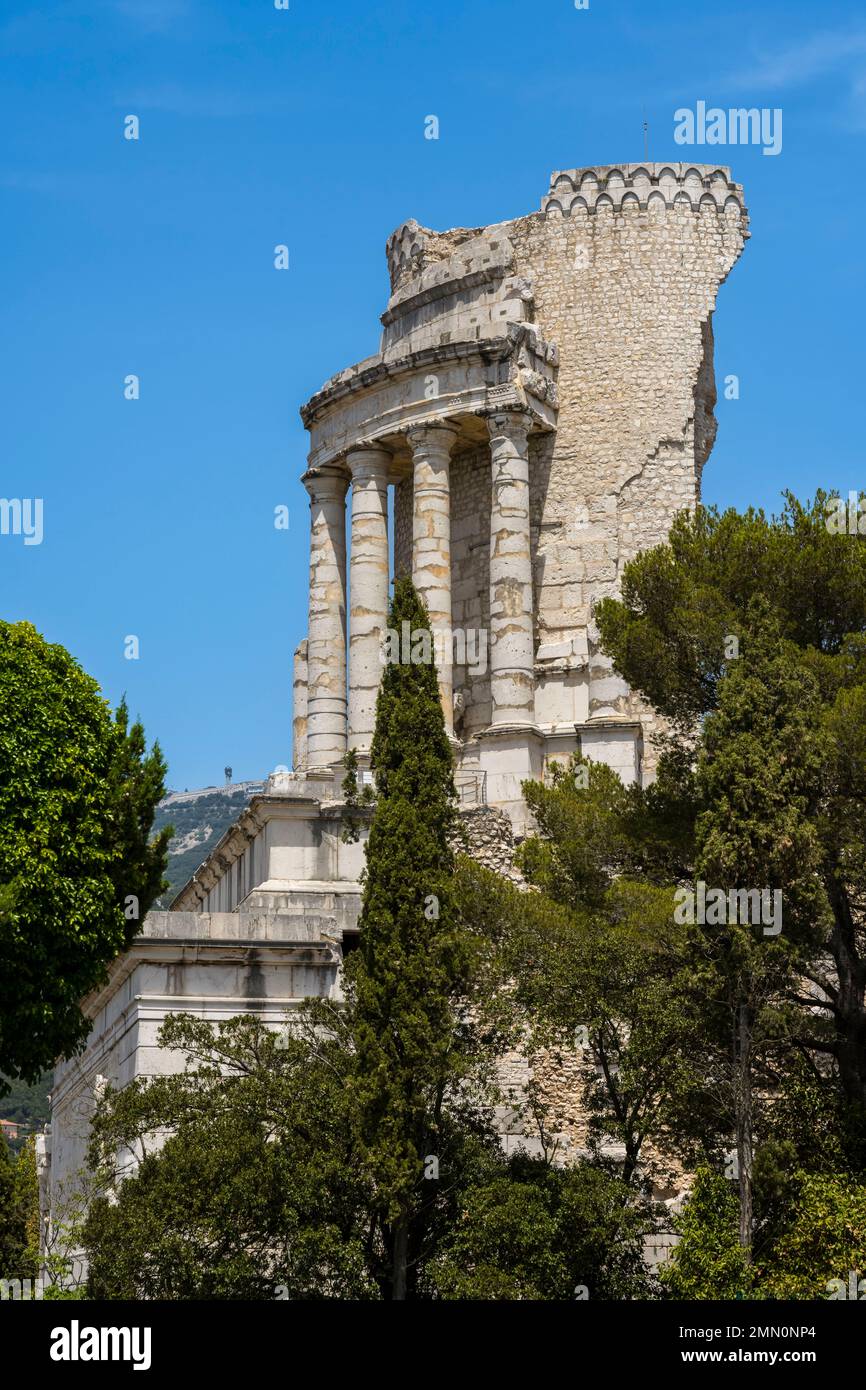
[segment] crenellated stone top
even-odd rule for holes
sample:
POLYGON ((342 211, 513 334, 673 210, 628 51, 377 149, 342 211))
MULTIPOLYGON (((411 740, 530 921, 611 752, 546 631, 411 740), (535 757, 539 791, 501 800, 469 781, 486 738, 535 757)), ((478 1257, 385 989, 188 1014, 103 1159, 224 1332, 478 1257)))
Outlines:
MULTIPOLYGON (((409 219, 398 226, 386 243, 392 293, 383 315, 380 351, 330 378, 300 411, 311 437, 310 468, 339 464, 346 452, 360 443, 381 446, 395 455, 397 473, 406 466, 405 433, 411 425, 455 420, 472 441, 475 414, 496 404, 528 409, 538 430, 557 428, 556 346, 544 340, 571 334, 570 320, 558 317, 546 282, 559 276, 557 220, 598 233, 630 226, 649 229, 652 238, 665 221, 677 237, 695 224, 709 234, 703 239, 708 249, 706 317, 714 306, 715 290, 741 251, 749 227, 742 187, 732 179, 729 168, 713 164, 634 163, 554 171, 540 210, 484 227, 460 227, 438 232, 409 219), (539 322, 542 302, 549 319, 539 322)), ((569 261, 567 277, 557 288, 562 301, 572 298, 575 266, 569 261)), ((583 332, 597 333, 588 310, 583 332)))
POLYGON ((656 205, 667 208, 682 206, 696 211, 703 207, 740 219, 748 219, 742 186, 731 180, 730 168, 713 165, 645 163, 600 166, 554 171, 551 176, 550 189, 541 202, 541 212, 547 216, 567 215, 584 212, 592 214, 607 208, 615 212, 626 211, 630 206, 637 210, 651 210, 656 205))
MULTIPOLYGON (((573 211, 596 212, 608 206, 618 212, 631 205, 644 210, 656 204, 668 207, 687 206, 697 211, 702 205, 741 219, 748 218, 742 186, 732 180, 730 168, 713 164, 675 163, 644 163, 585 167, 552 172, 550 187, 540 206, 544 215, 568 215, 573 211)), ((407 219, 387 238, 386 251, 392 294, 389 312, 398 307, 400 300, 452 279, 460 279, 482 271, 507 253, 507 222, 496 228, 456 228, 441 232, 420 225, 415 219, 407 219)))

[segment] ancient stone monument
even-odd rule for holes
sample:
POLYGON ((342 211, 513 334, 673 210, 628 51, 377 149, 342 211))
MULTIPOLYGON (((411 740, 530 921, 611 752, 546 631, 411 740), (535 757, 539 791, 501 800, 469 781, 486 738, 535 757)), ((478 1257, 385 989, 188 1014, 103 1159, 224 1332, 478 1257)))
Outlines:
POLYGON ((741 190, 724 167, 650 164, 556 171, 538 211, 491 227, 434 232, 408 220, 387 240, 390 294, 378 353, 334 375, 301 409, 311 442, 304 482, 311 498, 309 629, 295 656, 294 769, 276 772, 166 912, 151 913, 130 951, 115 963, 105 987, 85 1003, 94 1026, 85 1054, 58 1068, 42 1177, 57 1201, 79 1167, 95 1088, 172 1068, 177 1062, 155 1045, 165 1014, 184 1009, 215 1020, 251 1008, 278 1025, 303 996, 338 993, 343 948, 358 923, 362 846, 341 841, 343 758, 354 749, 363 775, 369 752, 379 677, 386 634, 391 543, 396 573, 411 574, 437 630, 441 703, 453 742, 459 794, 478 856, 493 867, 507 868, 509 840, 527 829, 521 782, 577 749, 614 767, 626 783, 652 776, 652 714, 617 678, 596 643, 592 604, 616 590, 626 560, 664 538, 678 509, 694 507, 715 433, 712 317, 718 289, 743 249, 748 223, 741 190))

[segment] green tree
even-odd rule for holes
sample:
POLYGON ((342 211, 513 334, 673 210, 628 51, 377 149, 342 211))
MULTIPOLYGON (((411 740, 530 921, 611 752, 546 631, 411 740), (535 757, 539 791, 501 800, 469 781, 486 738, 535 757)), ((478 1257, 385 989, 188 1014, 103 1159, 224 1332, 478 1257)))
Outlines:
POLYGON ((12 1157, 5 1136, 0 1133, 0 1278, 19 1279, 34 1279, 39 1271, 39 1211, 34 1138, 29 1139, 16 1160, 12 1157))
POLYGON ((844 1175, 811 1174, 799 1172, 794 1177, 786 1212, 787 1220, 758 1272, 763 1296, 780 1299, 866 1298, 866 1185, 844 1175))
POLYGON ((518 1152, 504 1172, 495 1173, 466 1190, 459 1220, 452 1226, 428 1274, 438 1298, 468 1300, 513 1300, 630 1299, 650 1296, 653 1286, 642 1261, 642 1240, 650 1225, 647 1215, 617 1179, 586 1163, 560 1168, 518 1152))
POLYGON ((706 830, 702 851, 707 872, 742 874, 751 854, 756 887, 766 881, 762 865, 767 854, 786 902, 786 922, 795 926, 804 989, 787 991, 803 1018, 795 1046, 806 1049, 818 1074, 829 1060, 836 1068, 849 1105, 866 1112, 866 675, 866 546, 862 537, 834 533, 827 525, 828 497, 821 493, 805 506, 789 495, 780 517, 702 509, 676 519, 667 544, 641 554, 624 568, 621 600, 605 599, 596 611, 602 639, 619 672, 672 722, 682 767, 701 721, 709 724, 716 746, 703 785, 692 784, 691 814, 696 827, 703 813, 715 819, 715 831, 706 830), (763 664, 775 682, 770 701, 763 699, 747 669, 737 678, 737 662, 763 664), (773 672, 770 654, 760 655, 760 624, 776 624, 779 666, 773 672), (721 794, 732 820, 726 832, 720 807, 705 800, 721 794), (734 766, 738 755, 747 757, 753 785, 734 766), (786 812, 780 785, 793 791, 793 802, 786 812), (758 717, 762 732, 749 733, 751 715, 758 717), (714 727, 709 721, 726 700, 714 727))
POLYGON ((173 828, 170 824, 152 836, 155 808, 165 794, 166 764, 157 743, 148 754, 143 726, 138 720, 130 728, 127 704, 123 699, 114 715, 114 747, 107 778, 113 815, 112 837, 119 849, 118 869, 113 873, 116 900, 124 915, 127 945, 138 934, 144 914, 167 887, 164 875, 173 828))
POLYGON ((14 1199, 17 1209, 23 1238, 20 1265, 22 1278, 36 1279, 40 1266, 40 1229, 39 1196, 36 1157, 36 1135, 31 1135, 20 1152, 15 1166, 14 1181, 14 1199))
POLYGON ((32 1081, 59 1057, 73 1053, 89 1029, 78 1001, 99 981, 108 962, 127 945, 161 885, 170 828, 149 845, 146 839, 155 806, 162 794, 165 766, 157 744, 147 755, 140 723, 129 728, 125 705, 113 719, 95 684, 62 647, 46 643, 30 624, 0 623, 0 1072, 32 1081))
MULTIPOLYGON (((390 1296, 397 1300, 411 1296, 425 1252, 433 1187, 439 1182, 454 1182, 448 1113, 469 1106, 475 1060, 469 1029, 458 1025, 457 1009, 470 990, 477 948, 459 913, 453 892, 455 804, 451 749, 445 731, 430 642, 427 660, 386 664, 378 694, 371 762, 377 794, 366 852, 359 949, 354 955, 348 978, 356 1054, 357 1137, 359 1157, 376 1193, 381 1230, 391 1258, 390 1296)), ((397 580, 388 625, 399 632, 405 622, 413 634, 429 632, 429 616, 409 580, 397 580)))
POLYGON ((660 1279, 672 1298, 686 1301, 724 1299, 748 1296, 752 1292, 753 1280, 746 1253, 740 1242, 738 1226, 739 1205, 735 1191, 726 1179, 706 1166, 697 1170, 693 1187, 681 1213, 674 1220, 674 1229, 679 1238, 669 1259, 660 1271, 660 1279))
POLYGON ((0 1278, 19 1277, 19 1268, 26 1240, 22 1215, 17 1199, 15 1180, 15 1165, 4 1133, 0 1131, 0 1278))
POLYGON ((829 911, 819 885, 820 849, 814 821, 825 755, 817 683, 782 636, 764 598, 752 600, 747 611, 748 629, 738 659, 732 660, 717 686, 715 709, 704 720, 695 779, 698 803, 702 808, 695 825, 695 878, 725 895, 724 912, 707 910, 705 923, 696 923, 691 937, 695 956, 695 986, 705 1000, 705 1047, 720 1083, 720 1095, 731 1117, 737 1151, 741 1244, 749 1252, 753 1233, 753 1174, 756 1082, 766 1090, 777 1085, 785 1054, 806 1038, 811 1001, 799 999, 803 974, 818 955, 829 933, 829 911), (758 907, 758 893, 764 898, 760 921, 740 909, 740 900, 730 894, 752 893, 752 905, 743 898, 742 909, 758 907))
POLYGON ((755 1189, 758 1218, 770 1216, 763 1243, 751 1264, 739 1238, 739 1201, 733 1184, 711 1169, 699 1168, 691 1193, 673 1224, 680 1239, 659 1275, 670 1297, 687 1300, 741 1297, 800 1300, 861 1297, 866 1293, 866 1185, 848 1176, 808 1172, 788 1168, 770 1175, 767 1164, 757 1163, 755 1189), (770 1213, 777 1193, 771 1190, 781 1182, 783 1201, 770 1213))
POLYGON ((325 1005, 301 1012, 281 1035, 256 1018, 242 1015, 216 1027, 187 1015, 172 1015, 161 1028, 160 1042, 185 1054, 188 1070, 106 1093, 93 1126, 90 1161, 96 1187, 81 1237, 90 1265, 89 1292, 99 1298, 237 1299, 376 1298, 379 1290, 370 1270, 376 1255, 368 1214, 370 1197, 353 1149, 351 1076, 354 1060, 340 1012, 325 1005), (139 1165, 131 1175, 125 1167, 131 1159, 139 1165))
MULTIPOLYGON (((93 1190, 81 1240, 89 1258, 89 1293, 100 1298, 376 1299, 391 1296, 392 1252, 374 1184, 360 1162, 357 1144, 356 1055, 352 1039, 351 1010, 313 999, 292 1014, 289 1026, 279 1035, 255 1017, 241 1016, 218 1026, 184 1015, 171 1016, 160 1031, 160 1043, 185 1055, 186 1071, 108 1092, 99 1105, 89 1156, 93 1190)), ((426 1297, 436 1296, 424 1270, 459 1219, 467 1188, 506 1166, 494 1136, 444 1115, 442 1144, 449 1157, 449 1181, 428 1183, 425 1214, 426 1249, 414 1282, 426 1297)))
POLYGON ((498 978, 488 978, 479 1007, 488 1027, 497 1029, 506 1045, 517 1046, 528 1035, 535 1050, 578 1055, 584 1065, 568 1069, 589 1119, 589 1145, 599 1163, 612 1140, 624 1148, 624 1158, 614 1166, 627 1186, 643 1183, 650 1172, 664 1178, 676 1151, 690 1153, 709 1125, 715 1098, 694 1065, 701 1048, 703 1011, 687 977, 687 932, 673 921, 674 892, 668 855, 650 847, 646 826, 661 793, 625 788, 613 770, 577 759, 569 767, 552 766, 550 785, 526 782, 523 789, 538 829, 522 845, 517 861, 535 891, 526 893, 469 861, 462 861, 459 874, 464 914, 496 945, 498 978), (647 1140, 656 1150, 652 1164, 647 1159, 647 1140))
MULTIPOLYGON (((375 1181, 359 1160, 351 1010, 315 999, 292 1014, 290 1026, 280 1035, 253 1016, 242 1016, 216 1026, 187 1015, 174 1015, 164 1023, 159 1041, 184 1056, 186 1070, 105 1093, 98 1108, 92 1137, 90 1205, 79 1242, 88 1254, 90 1296, 108 1299, 390 1299, 393 1280, 393 1248, 375 1181)), ((573 1298, 582 1284, 592 1298, 643 1297, 651 1288, 640 1258, 648 1214, 621 1182, 586 1164, 564 1169, 518 1154, 507 1160, 496 1136, 451 1106, 440 1118, 445 1171, 439 1181, 427 1179, 423 1248, 412 1274, 413 1293, 423 1299, 573 1298)))

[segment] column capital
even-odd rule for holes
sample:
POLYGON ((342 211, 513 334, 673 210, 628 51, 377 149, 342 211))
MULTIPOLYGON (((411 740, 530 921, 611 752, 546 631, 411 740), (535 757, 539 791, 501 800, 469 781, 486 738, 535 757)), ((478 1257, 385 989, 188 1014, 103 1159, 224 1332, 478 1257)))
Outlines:
POLYGON ((533 417, 529 412, 518 407, 491 407, 479 412, 486 420, 488 430, 491 440, 505 437, 521 449, 525 448, 527 437, 533 423, 533 417))
POLYGON ((345 470, 332 467, 308 469, 301 477, 301 481, 309 493, 312 502, 344 502, 350 481, 349 473, 345 470))
POLYGON ((393 454, 383 447, 371 444, 359 444, 349 449, 345 456, 346 465, 351 475, 352 481, 363 478, 390 480, 390 475, 393 464, 393 454))
POLYGON ((446 423, 434 421, 410 425, 406 431, 406 437, 413 450, 433 447, 449 454, 457 440, 458 430, 446 423))

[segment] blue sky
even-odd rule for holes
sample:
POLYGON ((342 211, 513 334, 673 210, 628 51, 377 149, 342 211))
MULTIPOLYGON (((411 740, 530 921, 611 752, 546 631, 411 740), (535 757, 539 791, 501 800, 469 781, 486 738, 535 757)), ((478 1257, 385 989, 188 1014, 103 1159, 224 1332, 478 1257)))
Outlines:
POLYGON ((704 477, 705 501, 775 507, 781 490, 863 486, 862 445, 851 408, 862 393, 866 112, 866 11, 854 3, 774 2, 715 7, 664 0, 594 0, 581 12, 568 0, 437 0, 293 0, 287 13, 265 0, 5 0, 0 11, 2 287, 0 496, 44 498, 44 543, 0 535, 0 617, 31 620, 49 639, 67 645, 115 704, 123 692, 170 759, 169 785, 181 788, 218 782, 227 763, 237 778, 257 777, 290 758, 291 653, 306 629, 307 497, 299 483, 307 447, 297 408, 333 372, 375 351, 387 292, 384 239, 407 216, 436 228, 487 223, 536 210, 553 168, 642 160, 645 109, 653 160, 691 157, 673 141, 675 109, 695 105, 782 107, 784 143, 776 158, 755 147, 719 147, 708 153, 745 185, 754 234, 718 301, 716 376, 739 375, 740 400, 718 402, 719 438, 704 477), (275 244, 290 246, 291 270, 273 270, 275 244), (123 139, 124 116, 140 116, 140 141, 123 139), (290 531, 274 530, 273 508, 289 505, 290 531), (124 377, 140 376, 140 400, 124 400, 124 377), (126 635, 140 637, 140 660, 124 659, 126 635), (426 115, 439 116, 440 140, 424 139, 426 115))

